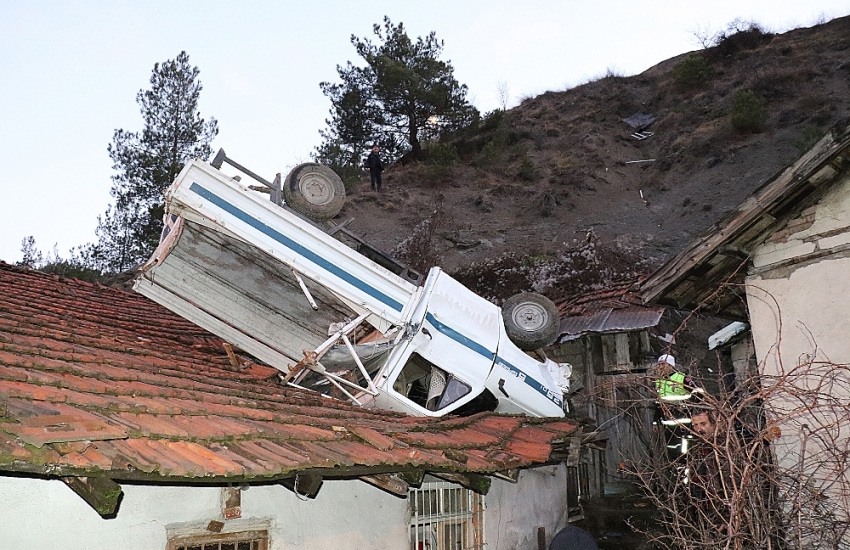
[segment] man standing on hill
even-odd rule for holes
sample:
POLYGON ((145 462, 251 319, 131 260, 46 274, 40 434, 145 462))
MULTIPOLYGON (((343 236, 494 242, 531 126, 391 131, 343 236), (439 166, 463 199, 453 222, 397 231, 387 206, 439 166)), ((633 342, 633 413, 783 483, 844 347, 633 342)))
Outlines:
POLYGON ((371 153, 366 158, 364 163, 365 167, 370 172, 371 186, 371 190, 381 192, 382 178, 382 171, 384 167, 379 154, 380 149, 377 145, 373 145, 371 153))

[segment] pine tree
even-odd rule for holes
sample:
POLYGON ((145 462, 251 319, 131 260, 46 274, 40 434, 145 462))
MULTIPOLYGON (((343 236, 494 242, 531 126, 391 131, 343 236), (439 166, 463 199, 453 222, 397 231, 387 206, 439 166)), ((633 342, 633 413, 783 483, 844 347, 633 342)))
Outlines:
POLYGON ((321 82, 319 87, 331 101, 331 118, 326 121, 328 129, 320 133, 324 141, 316 150, 314 157, 321 162, 358 165, 361 154, 373 144, 379 145, 390 162, 410 151, 415 159, 420 155, 423 141, 437 138, 441 132, 454 130, 470 123, 478 112, 467 100, 467 87, 455 80, 451 63, 439 59, 445 44, 432 32, 424 38, 410 39, 401 23, 395 25, 385 16, 383 26, 376 24, 372 27, 377 43, 351 35, 351 43, 366 65, 359 67, 350 62, 336 69, 342 83, 321 82))
POLYGON ((184 50, 173 60, 155 64, 150 81, 150 90, 139 90, 136 100, 140 107, 144 125, 141 132, 131 132, 120 129, 115 130, 112 143, 107 148, 115 170, 111 192, 114 202, 103 216, 99 217, 96 231, 99 241, 82 251, 102 270, 108 272, 123 271, 145 260, 157 246, 163 224, 164 206, 163 192, 173 181, 187 161, 191 159, 207 160, 212 153, 211 143, 218 132, 217 121, 212 117, 206 122, 198 112, 198 101, 202 86, 198 79, 199 69, 190 65, 188 55, 184 50))

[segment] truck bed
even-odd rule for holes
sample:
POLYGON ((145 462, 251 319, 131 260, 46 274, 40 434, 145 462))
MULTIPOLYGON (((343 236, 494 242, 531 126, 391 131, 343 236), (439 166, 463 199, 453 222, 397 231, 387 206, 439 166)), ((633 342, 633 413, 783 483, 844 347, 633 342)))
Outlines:
POLYGON ((315 348, 327 339, 329 325, 367 313, 375 313, 366 320, 381 331, 401 321, 403 311, 417 287, 348 247, 302 219, 206 164, 192 161, 181 173, 169 191, 169 212, 176 223, 136 280, 135 290, 227 340, 285 373, 289 366, 303 358, 303 350, 315 348), (294 273, 302 279, 318 308, 313 310, 294 273))

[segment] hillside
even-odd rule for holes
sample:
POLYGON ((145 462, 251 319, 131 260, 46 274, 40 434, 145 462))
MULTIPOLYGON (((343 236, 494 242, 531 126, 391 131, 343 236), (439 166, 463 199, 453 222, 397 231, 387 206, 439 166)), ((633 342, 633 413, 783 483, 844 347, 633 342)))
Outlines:
MULTIPOLYGON (((445 136, 426 161, 390 167, 385 173, 383 194, 372 193, 366 179, 349 188, 349 201, 337 220, 355 218, 349 227, 390 252, 439 207, 441 215, 433 221, 429 254, 450 271, 509 252, 537 256, 554 252, 591 231, 604 243, 615 244, 659 263, 742 201, 752 191, 809 147, 831 124, 850 115, 850 16, 816 26, 773 35, 753 30, 727 36, 718 46, 696 52, 711 69, 687 87, 678 65, 690 58, 688 53, 663 62, 638 75, 627 78, 612 74, 571 89, 526 99, 516 108, 487 115, 477 126, 461 135, 445 136), (735 131, 730 121, 737 92, 750 91, 766 104, 767 118, 755 131, 735 131), (637 113, 653 114, 652 136, 640 141, 631 136, 634 130, 622 120, 637 113), (452 163, 455 150, 460 159, 452 163)), ((420 246, 407 260, 429 262, 420 246)))

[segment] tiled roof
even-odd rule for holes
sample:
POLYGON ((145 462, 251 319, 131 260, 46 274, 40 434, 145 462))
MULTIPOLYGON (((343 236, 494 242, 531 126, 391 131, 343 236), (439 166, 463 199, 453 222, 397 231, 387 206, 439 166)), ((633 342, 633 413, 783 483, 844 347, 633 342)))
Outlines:
POLYGON ((386 411, 371 411, 279 384, 275 370, 256 364, 233 366, 220 340, 137 294, 19 268, 0 262, 0 471, 67 476, 102 476, 117 480, 216 481, 273 480, 311 472, 326 477, 347 477, 417 470, 422 471, 484 474, 548 462, 563 450, 576 425, 565 419, 543 419, 485 413, 466 418, 425 419, 386 411))
POLYGON ((612 283, 603 288, 587 292, 583 292, 566 298, 557 304, 561 318, 591 314, 601 310, 610 308, 619 309, 644 304, 637 293, 637 288, 641 279, 631 279, 612 283))

